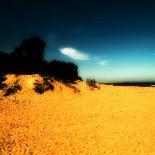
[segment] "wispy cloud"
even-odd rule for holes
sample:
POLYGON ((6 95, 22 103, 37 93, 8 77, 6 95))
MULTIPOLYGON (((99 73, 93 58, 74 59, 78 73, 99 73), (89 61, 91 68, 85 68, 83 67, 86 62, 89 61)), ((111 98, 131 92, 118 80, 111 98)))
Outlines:
POLYGON ((104 66, 108 66, 109 64, 109 60, 101 60, 103 61, 99 61, 98 64, 99 65, 104 66))
POLYGON ((98 65, 103 66, 108 66, 109 64, 109 60, 105 59, 104 59, 100 56, 96 56, 92 59, 94 59, 98 65))
POLYGON ((62 54, 68 56, 70 58, 78 60, 89 60, 90 59, 88 54, 84 53, 85 52, 77 51, 79 50, 72 48, 68 47, 66 48, 61 48, 59 49, 62 54))
POLYGON ((109 60, 104 59, 100 56, 94 56, 96 57, 89 56, 89 55, 74 48, 68 47, 64 48, 61 48, 59 49, 61 54, 62 54, 72 59, 84 61, 85 60, 90 60, 101 66, 108 66, 109 64, 109 60))

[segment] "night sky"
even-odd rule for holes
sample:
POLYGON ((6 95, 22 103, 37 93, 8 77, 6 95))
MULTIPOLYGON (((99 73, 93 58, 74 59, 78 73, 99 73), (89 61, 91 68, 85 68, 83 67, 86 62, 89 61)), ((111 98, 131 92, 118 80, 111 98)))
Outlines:
POLYGON ((155 81, 155 0, 75 0, 0 0, 0 49, 6 52, 12 52, 14 47, 18 46, 23 39, 37 35, 46 41, 47 45, 45 52, 45 59, 49 60, 56 59, 74 62, 79 66, 79 73, 84 78, 88 77, 95 78, 100 81, 106 82, 123 81, 155 81))

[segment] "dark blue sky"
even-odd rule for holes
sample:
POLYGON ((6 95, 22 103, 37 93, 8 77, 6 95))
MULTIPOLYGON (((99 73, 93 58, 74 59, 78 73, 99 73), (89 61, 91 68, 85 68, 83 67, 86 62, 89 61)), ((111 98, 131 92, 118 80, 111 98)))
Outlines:
POLYGON ((80 74, 84 77, 93 77, 99 80, 104 81, 155 81, 155 0, 75 0, 2 0, 0 3, 0 49, 7 52, 12 51, 13 48, 19 45, 22 39, 36 35, 37 35, 44 39, 47 43, 47 47, 45 53, 45 58, 49 60, 54 58, 73 62, 78 64, 80 74))

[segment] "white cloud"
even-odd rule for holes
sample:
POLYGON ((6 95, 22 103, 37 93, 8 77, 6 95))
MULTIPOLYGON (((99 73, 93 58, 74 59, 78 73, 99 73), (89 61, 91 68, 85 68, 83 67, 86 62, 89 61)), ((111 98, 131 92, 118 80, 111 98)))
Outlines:
POLYGON ((100 57, 102 56, 91 57, 87 54, 83 52, 82 52, 70 47, 65 47, 67 48, 61 48, 59 49, 61 54, 62 54, 69 57, 70 58, 78 60, 90 60, 94 61, 99 65, 104 66, 108 66, 109 64, 109 60, 105 60, 100 57))
POLYGON ((70 58, 78 60, 89 60, 90 59, 88 55, 73 48, 68 48, 70 47, 66 48, 61 48, 59 49, 62 54, 68 56, 70 58))
POLYGON ((103 61, 99 61, 98 64, 102 66, 108 66, 109 64, 109 60, 101 60, 103 61))

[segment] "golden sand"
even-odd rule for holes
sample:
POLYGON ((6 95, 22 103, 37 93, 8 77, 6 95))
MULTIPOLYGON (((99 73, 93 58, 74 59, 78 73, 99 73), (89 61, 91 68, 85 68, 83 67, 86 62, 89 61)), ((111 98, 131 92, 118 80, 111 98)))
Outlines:
POLYGON ((99 90, 92 90, 83 82, 77 84, 76 87, 82 92, 78 93, 74 93, 72 89, 60 83, 55 82, 55 91, 49 91, 41 95, 36 94, 33 90, 33 84, 37 78, 37 80, 42 80, 38 75, 16 76, 8 74, 6 83, 11 84, 17 79, 22 86, 22 90, 15 94, 7 97, 3 97, 3 91, 0 91, 0 155, 10 154, 11 155, 55 155, 53 154, 62 155, 78 155, 82 154, 87 155, 155 155, 155 88, 129 87, 117 87, 101 85, 99 90))

